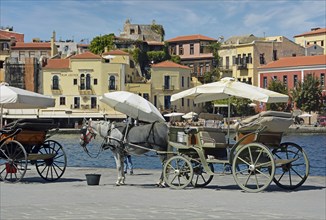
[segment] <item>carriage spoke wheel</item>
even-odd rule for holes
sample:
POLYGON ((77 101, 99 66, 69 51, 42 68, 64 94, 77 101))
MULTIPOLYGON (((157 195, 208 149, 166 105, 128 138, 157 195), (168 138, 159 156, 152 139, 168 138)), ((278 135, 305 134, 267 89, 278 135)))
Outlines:
MULTIPOLYGON (((210 175, 205 171, 203 166, 202 163, 196 162, 198 161, 194 161, 192 162, 193 168, 193 177, 192 182, 191 182, 194 187, 204 187, 208 185, 212 180, 214 175, 210 175)), ((214 171, 214 167, 212 163, 208 163, 208 166, 213 173, 214 171)))
POLYGON ((259 192, 263 190, 268 187, 273 179, 275 171, 275 164, 273 156, 269 149, 265 146, 261 144, 257 143, 250 143, 240 148, 236 153, 233 160, 232 165, 232 172, 235 180, 239 187, 248 192, 259 192))
POLYGON ((180 156, 173 156, 165 163, 164 168, 164 181, 172 188, 177 189, 181 189, 187 187, 192 180, 193 176, 193 170, 192 165, 190 161, 184 157, 180 156))
POLYGON ((27 168, 27 154, 24 147, 18 142, 14 140, 12 140, 1 145, 0 150, 0 180, 13 183, 18 182, 23 178, 26 172, 27 168))
POLYGON ((275 184, 282 188, 291 190, 295 189, 299 187, 304 183, 307 178, 309 174, 309 168, 310 170, 309 161, 307 155, 303 149, 299 145, 290 142, 286 142, 281 144, 279 148, 275 148, 272 152, 276 161, 276 169, 275 174, 273 180, 275 184), (277 161, 282 161, 278 164, 277 161), (288 163, 285 161, 292 161, 288 163))
POLYGON ((42 178, 48 181, 54 181, 58 180, 62 176, 65 171, 67 163, 66 155, 64 151, 62 146, 57 142, 53 140, 46 140, 43 144, 39 146, 34 146, 38 148, 38 154, 39 154, 46 157, 46 155, 52 155, 51 157, 44 159, 37 159, 35 162, 36 167, 37 171, 42 178))

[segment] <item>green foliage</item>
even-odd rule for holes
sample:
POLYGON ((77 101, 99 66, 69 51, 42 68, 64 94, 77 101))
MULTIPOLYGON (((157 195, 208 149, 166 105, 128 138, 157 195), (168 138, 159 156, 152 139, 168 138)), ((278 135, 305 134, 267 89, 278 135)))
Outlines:
POLYGON ((203 80, 202 78, 201 83, 206 84, 204 83, 209 83, 218 81, 220 78, 221 77, 220 72, 218 68, 214 68, 212 72, 206 72, 204 75, 203 80))
POLYGON ((254 108, 253 108, 248 105, 252 102, 251 101, 250 99, 241 98, 237 98, 233 97, 232 100, 232 102, 235 106, 235 110, 237 115, 240 116, 244 116, 253 115, 255 113, 254 108))
POLYGON ((170 60, 176 63, 180 64, 181 63, 181 59, 180 56, 176 55, 172 55, 170 60))
POLYGON ((303 83, 299 82, 296 86, 292 91, 292 94, 293 100, 298 108, 306 112, 319 111, 321 111, 320 110, 322 106, 322 91, 319 80, 316 78, 310 75, 309 74, 303 83))
POLYGON ((161 62, 165 60, 166 55, 165 55, 164 51, 149 51, 148 53, 147 51, 147 56, 149 61, 153 61, 155 63, 161 62))
POLYGON ((208 47, 213 54, 214 58, 214 61, 216 64, 219 63, 220 58, 218 52, 221 46, 221 43, 217 42, 213 42, 215 43, 210 43, 208 46, 208 47))
POLYGON ((158 25, 154 23, 151 25, 151 30, 158 34, 162 37, 162 41, 164 40, 165 32, 164 28, 160 25, 158 25))
MULTIPOLYGON (((287 95, 288 93, 287 87, 284 84, 284 83, 278 80, 273 80, 269 83, 268 87, 268 91, 269 90, 283 94, 287 95)), ((268 110, 279 111, 285 111, 287 108, 288 103, 271 103, 266 105, 268 110)))
POLYGON ((114 48, 114 44, 113 42, 114 38, 114 34, 112 33, 108 35, 98 36, 96 36, 91 42, 89 48, 92 53, 98 54, 102 54, 105 50, 106 46, 107 47, 109 51, 110 50, 114 48))

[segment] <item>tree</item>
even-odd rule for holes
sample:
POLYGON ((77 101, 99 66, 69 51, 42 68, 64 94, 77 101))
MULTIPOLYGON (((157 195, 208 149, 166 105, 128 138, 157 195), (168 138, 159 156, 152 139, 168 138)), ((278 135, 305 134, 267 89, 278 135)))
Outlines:
POLYGON ((114 43, 113 43, 115 35, 112 32, 111 34, 100 36, 95 37, 91 42, 89 48, 92 53, 98 54, 102 54, 105 50, 106 47, 109 50, 114 48, 114 43))
MULTIPOLYGON (((283 94, 287 95, 288 94, 288 90, 286 86, 279 80, 273 80, 269 83, 268 87, 268 91, 269 90, 283 94)), ((288 104, 286 103, 269 103, 271 104, 267 104, 267 109, 275 111, 285 111, 287 108, 288 104)))
POLYGON ((232 103, 235 104, 235 110, 237 115, 240 116, 244 116, 253 115, 255 112, 253 108, 248 105, 252 102, 251 101, 250 99, 242 98, 237 98, 233 97, 232 99, 232 103))
POLYGON ((322 91, 319 80, 311 75, 308 75, 304 82, 299 82, 292 91, 292 96, 293 100, 296 104, 296 107, 306 112, 310 113, 316 111, 320 111, 321 108, 323 104, 322 103, 322 91))

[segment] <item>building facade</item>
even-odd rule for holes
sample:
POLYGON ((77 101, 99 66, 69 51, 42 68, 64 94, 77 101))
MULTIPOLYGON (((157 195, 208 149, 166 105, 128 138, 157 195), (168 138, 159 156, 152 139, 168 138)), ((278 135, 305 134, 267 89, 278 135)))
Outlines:
POLYGON ((258 68, 270 62, 275 61, 283 57, 300 56, 304 55, 304 48, 297 44, 282 36, 259 38, 252 35, 247 36, 233 37, 223 43, 219 51, 220 60, 219 65, 223 77, 232 77, 236 78, 240 81, 248 83, 257 86, 258 84, 258 68))
POLYGON ((170 55, 176 55, 180 56, 181 60, 181 64, 190 68, 192 76, 199 78, 203 78, 206 72, 211 72, 214 67, 213 63, 214 57, 211 51, 208 46, 212 43, 218 42, 216 39, 197 34, 198 35, 193 35, 181 36, 177 37, 167 40, 169 47, 169 51, 170 55))
POLYGON ((296 43, 304 47, 304 48, 308 48, 314 45, 318 46, 322 48, 323 48, 323 52, 321 54, 318 50, 318 53, 310 54, 308 49, 306 55, 317 55, 326 54, 326 44, 325 46, 326 40, 326 28, 321 28, 317 27, 319 28, 312 28, 310 31, 294 36, 295 43, 296 43))
POLYGON ((52 96, 56 99, 56 104, 55 108, 44 110, 43 109, 41 117, 52 118, 72 118, 79 119, 86 117, 102 118, 105 114, 108 119, 121 118, 126 117, 120 113, 115 111, 107 105, 99 101, 99 97, 105 93, 120 90, 125 90, 126 63, 112 62, 106 62, 101 56, 88 52, 81 54, 75 55, 67 59, 52 59, 48 60, 48 64, 43 68, 43 74, 44 94, 52 96))
POLYGON ((278 80, 282 82, 286 85, 289 91, 295 87, 298 82, 304 82, 305 77, 311 75, 319 79, 325 101, 326 101, 326 82, 325 78, 326 70, 326 55, 321 55, 317 56, 310 56, 292 57, 282 58, 274 62, 268 64, 259 68, 259 87, 267 88, 272 80, 278 80))
POLYGON ((170 99, 172 94, 174 94, 193 87, 194 86, 192 80, 191 74, 191 70, 189 67, 178 64, 171 61, 166 61, 152 65, 151 72, 151 90, 152 96, 150 100, 161 112, 171 112, 176 111, 185 113, 190 111, 201 112, 202 104, 196 106, 191 99, 182 99, 171 103, 170 99))

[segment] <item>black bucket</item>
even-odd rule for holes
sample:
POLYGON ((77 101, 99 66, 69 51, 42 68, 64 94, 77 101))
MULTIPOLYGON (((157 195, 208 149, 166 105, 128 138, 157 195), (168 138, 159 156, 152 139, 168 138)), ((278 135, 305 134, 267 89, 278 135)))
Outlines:
POLYGON ((88 186, 89 185, 99 185, 101 174, 85 174, 88 186))

